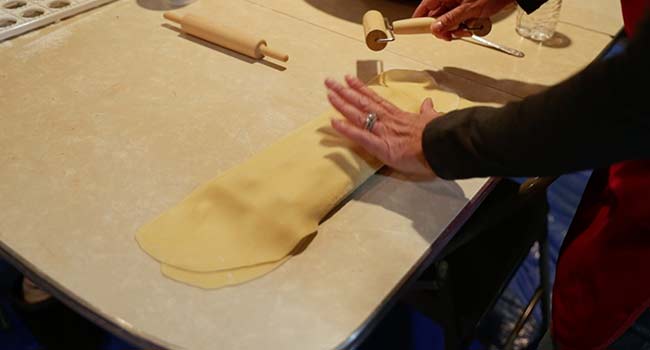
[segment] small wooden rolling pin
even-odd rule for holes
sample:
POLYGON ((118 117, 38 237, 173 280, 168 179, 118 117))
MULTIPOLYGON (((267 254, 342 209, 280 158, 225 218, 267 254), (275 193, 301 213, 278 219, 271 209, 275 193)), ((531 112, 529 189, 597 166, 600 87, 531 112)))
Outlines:
MULTIPOLYGON (((367 46, 372 50, 379 51, 385 48, 390 41, 394 41, 394 34, 420 34, 431 33, 431 26, 437 19, 429 17, 404 19, 395 21, 390 25, 381 12, 374 10, 370 10, 363 15, 363 25, 365 36, 367 46)), ((479 36, 485 36, 491 31, 492 27, 491 21, 487 18, 476 18, 468 20, 461 24, 460 28, 469 30, 473 34, 479 36)))
POLYGON ((171 21, 180 24, 183 31, 194 36, 245 55, 255 59, 261 59, 267 56, 285 62, 289 59, 288 55, 270 48, 265 40, 259 39, 230 27, 217 24, 206 18, 190 14, 181 15, 171 12, 165 12, 163 17, 171 21))

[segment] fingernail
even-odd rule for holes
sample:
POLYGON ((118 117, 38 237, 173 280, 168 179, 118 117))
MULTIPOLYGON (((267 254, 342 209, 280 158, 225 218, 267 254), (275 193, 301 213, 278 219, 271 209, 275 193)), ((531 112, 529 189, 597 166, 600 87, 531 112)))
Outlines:
POLYGON ((437 21, 431 25, 431 31, 434 32, 439 32, 442 28, 442 23, 439 21, 437 21))

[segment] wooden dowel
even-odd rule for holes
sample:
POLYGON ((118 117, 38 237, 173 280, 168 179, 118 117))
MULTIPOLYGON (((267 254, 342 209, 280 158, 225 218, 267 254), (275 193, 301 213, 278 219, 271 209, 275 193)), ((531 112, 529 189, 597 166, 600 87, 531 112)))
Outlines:
POLYGON ((172 12, 165 12, 163 15, 164 18, 176 23, 181 24, 182 20, 182 18, 179 14, 172 12))
POLYGON ((260 47, 260 52, 265 56, 271 57, 278 60, 285 62, 289 61, 289 56, 286 54, 273 49, 264 44, 263 43, 260 47))

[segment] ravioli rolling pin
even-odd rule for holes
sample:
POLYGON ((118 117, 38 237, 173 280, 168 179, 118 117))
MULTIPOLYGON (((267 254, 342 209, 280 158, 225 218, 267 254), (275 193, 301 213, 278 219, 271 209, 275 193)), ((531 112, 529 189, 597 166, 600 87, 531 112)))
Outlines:
MULTIPOLYGON (((384 49, 389 42, 395 41, 395 35, 408 34, 422 34, 431 33, 431 26, 437 19, 428 17, 398 20, 391 23, 379 11, 371 10, 364 14, 363 19, 363 25, 366 43, 369 48, 374 51, 379 51, 384 49)), ((489 18, 477 18, 470 19, 462 23, 459 28, 470 32, 472 40, 517 57, 523 57, 523 53, 517 50, 509 48, 490 42, 482 37, 490 33, 492 28, 492 24, 489 18)))
POLYGON ((191 14, 182 15, 171 12, 165 12, 163 17, 173 22, 180 24, 183 32, 197 37, 212 43, 242 54, 255 59, 261 59, 267 56, 286 63, 290 57, 286 54, 269 47, 265 40, 243 32, 237 29, 215 23, 207 18, 191 14))
MULTIPOLYGON (((379 11, 371 10, 364 14, 363 19, 363 25, 367 46, 374 51, 379 51, 385 48, 387 43, 395 40, 395 34, 424 34, 431 33, 431 26, 436 20, 435 18, 427 17, 398 20, 391 23, 379 11)), ((491 22, 488 18, 478 18, 465 21, 460 27, 471 32, 473 35, 484 36, 490 32, 492 27, 491 22)))

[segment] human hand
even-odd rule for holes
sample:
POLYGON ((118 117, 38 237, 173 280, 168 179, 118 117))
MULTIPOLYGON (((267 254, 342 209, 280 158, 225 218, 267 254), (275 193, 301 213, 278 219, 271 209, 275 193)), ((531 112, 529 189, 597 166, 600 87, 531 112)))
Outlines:
POLYGON ((422 0, 421 4, 415 10, 412 17, 436 17, 438 21, 433 24, 431 28, 432 34, 441 39, 449 41, 459 37, 471 36, 471 32, 460 28, 461 23, 471 19, 480 18, 488 18, 498 12, 507 5, 514 2, 514 0, 422 0))
POLYGON ((331 79, 326 79, 325 84, 328 89, 328 100, 347 120, 333 119, 331 123, 333 128, 346 137, 357 143, 369 153, 377 158, 385 164, 401 172, 408 174, 430 176, 434 175, 425 158, 422 147, 422 134, 425 127, 430 121, 441 115, 436 111, 430 98, 425 99, 421 106, 419 114, 405 112, 380 96, 366 86, 356 77, 346 76, 347 87, 331 79), (377 117, 376 124, 369 130, 365 129, 366 119, 369 112, 374 112, 377 117))

